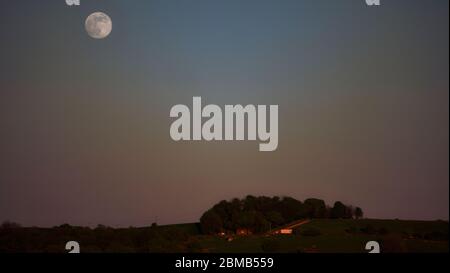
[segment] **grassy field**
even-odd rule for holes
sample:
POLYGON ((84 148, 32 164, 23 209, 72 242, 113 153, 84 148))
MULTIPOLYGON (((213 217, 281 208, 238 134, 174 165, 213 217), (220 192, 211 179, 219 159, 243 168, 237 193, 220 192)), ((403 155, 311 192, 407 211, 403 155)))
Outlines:
POLYGON ((293 235, 273 235, 269 236, 259 235, 240 237, 235 237, 230 242, 224 237, 200 235, 194 238, 197 242, 198 250, 205 252, 236 253, 261 252, 277 252, 288 253, 317 252, 330 253, 367 252, 364 248, 367 241, 376 240, 381 244, 382 251, 389 252, 449 252, 448 237, 448 222, 440 221, 415 221, 366 219, 362 220, 344 220, 318 219, 299 227, 293 235))
POLYGON ((301 226, 291 235, 260 235, 240 236, 230 235, 224 236, 202 235, 199 223, 133 228, 124 228, 116 229, 102 226, 94 229, 86 227, 77 227, 65 225, 52 228, 26 228, 0 229, 0 252, 65 252, 65 242, 73 240, 79 242, 82 252, 133 252, 171 253, 192 252, 227 253, 258 253, 262 252, 291 253, 317 252, 322 253, 332 253, 367 252, 364 248, 368 241, 374 240, 380 243, 383 252, 449 252, 448 238, 449 224, 445 221, 416 221, 367 219, 361 220, 343 220, 317 219, 301 226))

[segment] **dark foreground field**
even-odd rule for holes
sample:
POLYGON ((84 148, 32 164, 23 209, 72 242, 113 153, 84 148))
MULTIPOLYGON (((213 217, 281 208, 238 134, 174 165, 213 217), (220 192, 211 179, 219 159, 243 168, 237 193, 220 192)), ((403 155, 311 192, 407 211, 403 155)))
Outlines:
POLYGON ((292 235, 256 235, 242 236, 228 235, 224 236, 202 235, 198 223, 137 228, 116 229, 100 226, 94 229, 83 227, 63 226, 51 228, 0 228, 0 252, 65 252, 65 244, 69 241, 78 241, 82 252, 207 252, 233 253, 288 252, 292 253, 313 252, 367 252, 364 248, 366 242, 374 240, 380 243, 383 252, 449 252, 448 238, 449 226, 448 221, 417 221, 365 219, 361 220, 345 220, 317 219, 299 227, 292 235))

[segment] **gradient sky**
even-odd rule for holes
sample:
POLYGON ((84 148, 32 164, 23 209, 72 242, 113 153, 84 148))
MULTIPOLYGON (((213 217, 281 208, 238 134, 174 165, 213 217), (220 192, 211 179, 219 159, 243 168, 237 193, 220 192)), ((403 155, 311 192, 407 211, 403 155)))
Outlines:
POLYGON ((160 224, 197 221, 203 212, 219 200, 248 195, 289 196, 302 200, 309 197, 321 198, 330 204, 337 200, 362 207, 368 218, 449 219, 449 2, 445 0, 385 0, 380 7, 368 7, 363 0, 282 0, 110 1, 81 0, 81 7, 67 7, 64 0, 54 1, 0 0, 0 221, 11 220, 25 225, 50 226, 59 224, 129 226, 149 225, 156 220, 160 224), (258 142, 174 142, 170 137, 170 108, 176 104, 192 104, 192 96, 201 96, 205 104, 279 104, 279 144, 277 152, 258 152, 258 142), (84 19, 94 11, 103 11, 113 19, 113 31, 106 40, 93 40, 84 31, 84 19))

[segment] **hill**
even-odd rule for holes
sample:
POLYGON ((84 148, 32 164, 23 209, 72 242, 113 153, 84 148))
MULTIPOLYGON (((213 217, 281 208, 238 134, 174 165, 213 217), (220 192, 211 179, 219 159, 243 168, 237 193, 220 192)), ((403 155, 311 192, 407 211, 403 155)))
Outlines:
POLYGON ((197 236, 198 242, 204 252, 235 253, 272 252, 292 253, 311 252, 337 253, 342 252, 368 252, 364 249, 366 242, 374 240, 380 243, 382 252, 449 252, 448 235, 449 226, 447 221, 416 221, 394 220, 363 219, 359 220, 351 219, 315 219, 295 230, 293 235, 257 235, 236 237, 231 241, 215 236, 197 236))
POLYGON ((51 228, 0 228, 0 252, 65 252, 65 242, 73 240, 78 241, 81 247, 81 252, 141 252, 172 253, 193 252, 238 253, 277 252, 288 253, 313 252, 367 252, 364 248, 367 241, 376 240, 381 244, 382 252, 449 252, 448 239, 449 225, 448 221, 416 221, 365 219, 315 219, 296 228, 291 235, 269 235, 265 234, 241 236, 231 234, 223 236, 201 234, 199 223, 132 228, 123 228, 117 229, 101 226, 94 229, 83 227, 75 227, 67 225, 51 228))

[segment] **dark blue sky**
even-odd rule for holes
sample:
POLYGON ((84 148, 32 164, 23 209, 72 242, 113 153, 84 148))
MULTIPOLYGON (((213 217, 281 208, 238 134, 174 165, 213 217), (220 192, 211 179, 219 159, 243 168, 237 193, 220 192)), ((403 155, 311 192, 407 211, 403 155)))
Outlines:
POLYGON ((87 225, 105 224, 118 226, 147 225, 157 218, 160 223, 196 222, 203 211, 219 200, 252 195, 286 195, 301 199, 312 197, 323 198, 329 203, 339 200, 362 207, 369 218, 448 219, 448 101, 449 83, 448 0, 385 0, 380 7, 367 7, 364 0, 291 0, 107 1, 81 1, 81 7, 67 7, 64 1, 34 1, 16 0, 0 2, 0 221, 11 220, 27 225, 54 225, 64 223, 87 225), (202 96, 204 103, 224 104, 279 104, 279 149, 272 153, 259 153, 255 142, 174 143, 169 136, 169 109, 176 104, 190 104, 193 96, 202 96), (103 11, 113 19, 113 31, 106 40, 93 40, 84 31, 84 19, 94 11, 103 11))

